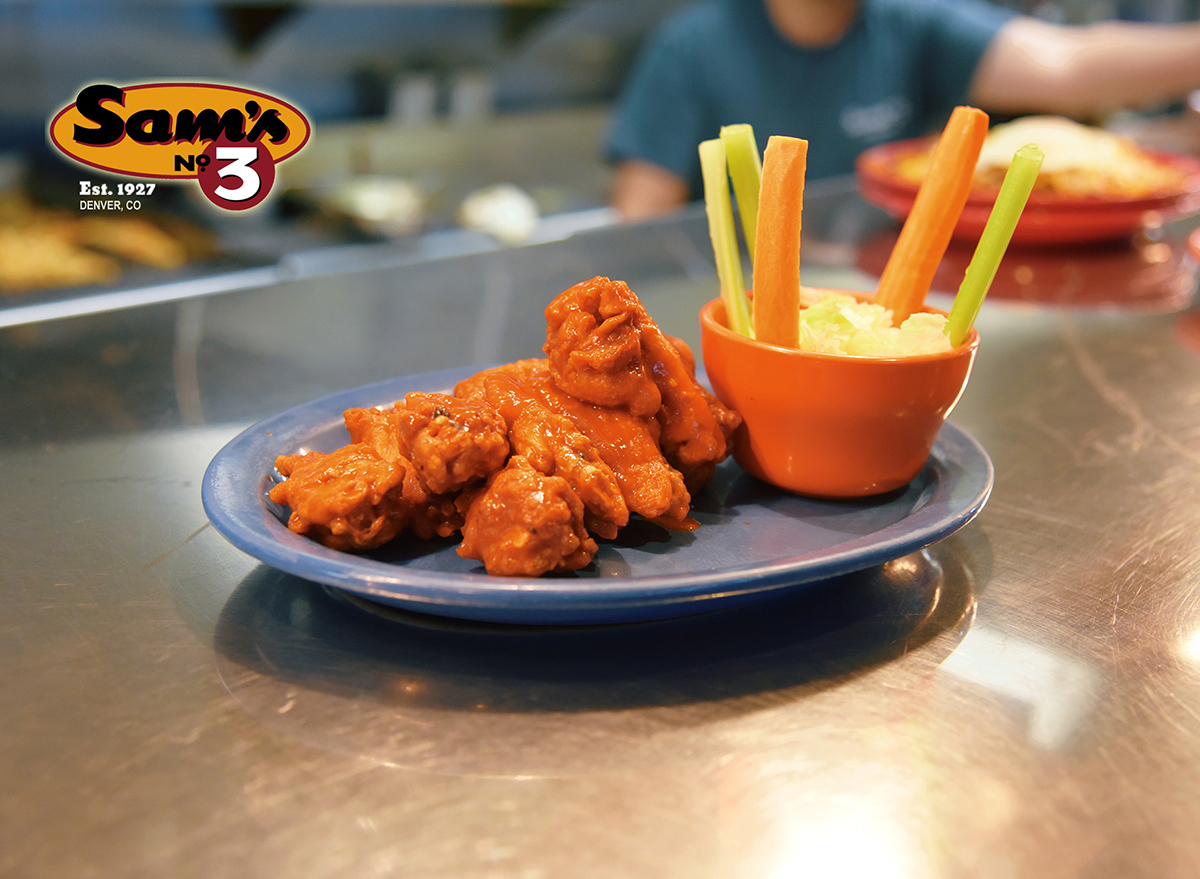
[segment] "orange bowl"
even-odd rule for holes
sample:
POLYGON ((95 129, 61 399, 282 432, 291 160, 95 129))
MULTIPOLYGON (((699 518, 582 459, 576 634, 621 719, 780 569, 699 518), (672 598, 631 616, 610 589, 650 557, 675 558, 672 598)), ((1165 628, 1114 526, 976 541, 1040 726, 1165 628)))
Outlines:
MULTIPOLYGON (((706 304, 700 312, 703 363, 715 394, 744 418, 734 437, 734 459, 753 476, 792 492, 818 497, 839 498, 866 497, 903 487, 921 471, 940 429, 966 387, 980 339, 974 328, 965 344, 945 353, 901 358, 878 358, 821 354, 763 344, 728 329, 724 304, 719 298, 706 304)), ((872 296, 851 291, 838 291, 869 302, 872 296)))

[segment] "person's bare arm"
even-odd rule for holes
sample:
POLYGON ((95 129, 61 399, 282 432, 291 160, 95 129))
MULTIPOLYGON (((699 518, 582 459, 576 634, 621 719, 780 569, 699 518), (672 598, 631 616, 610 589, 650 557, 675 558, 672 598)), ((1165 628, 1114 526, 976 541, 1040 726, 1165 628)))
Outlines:
POLYGON ((688 187, 684 180, 661 166, 638 160, 627 160, 619 165, 616 172, 610 203, 624 221, 636 221, 666 214, 684 205, 688 199, 688 187))
POLYGON ((1181 97, 1200 86, 1200 23, 1165 25, 1107 22, 1084 26, 1060 26, 1027 17, 1016 17, 1002 28, 986 51, 973 80, 969 101, 988 111, 1010 113, 1049 113, 1092 119, 1112 110, 1150 107, 1181 97))

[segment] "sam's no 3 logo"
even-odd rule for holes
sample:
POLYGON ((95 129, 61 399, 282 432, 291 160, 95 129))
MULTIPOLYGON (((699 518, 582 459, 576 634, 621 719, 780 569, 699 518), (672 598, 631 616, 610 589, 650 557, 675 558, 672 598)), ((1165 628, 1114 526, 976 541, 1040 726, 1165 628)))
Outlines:
POLYGON ((299 151, 310 138, 311 127, 302 113, 290 104, 262 93, 232 86, 198 83, 156 83, 119 87, 102 83, 82 88, 75 102, 60 111, 50 123, 49 138, 59 150, 82 164, 123 175, 147 178, 196 179, 205 195, 216 205, 231 210, 243 210, 261 203, 275 182, 275 165, 299 151))

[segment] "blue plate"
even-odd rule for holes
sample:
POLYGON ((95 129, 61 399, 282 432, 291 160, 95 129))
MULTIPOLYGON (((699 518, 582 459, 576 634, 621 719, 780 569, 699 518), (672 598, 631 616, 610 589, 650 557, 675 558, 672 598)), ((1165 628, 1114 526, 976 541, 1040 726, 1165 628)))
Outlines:
POLYGON ((331 451, 349 441, 341 418, 344 409, 392 404, 411 391, 446 391, 475 371, 461 369, 392 379, 320 398, 260 422, 235 437, 215 457, 206 471, 202 493, 206 513, 217 530, 237 548, 284 572, 408 610, 470 620, 527 624, 594 624, 656 619, 699 613, 877 565, 924 548, 963 527, 983 508, 993 485, 994 469, 984 449, 968 434, 947 422, 924 469, 905 489, 872 499, 849 501, 816 500, 784 493, 749 476, 730 460, 721 465, 711 483, 693 499, 692 515, 702 526, 691 532, 674 532, 635 517, 614 541, 602 542, 593 563, 582 571, 533 579, 488 576, 479 563, 458 557, 455 540, 425 542, 403 536, 381 550, 362 555, 337 552, 286 529, 287 510, 272 503, 266 494, 279 477, 273 468, 276 455, 314 450, 331 451))

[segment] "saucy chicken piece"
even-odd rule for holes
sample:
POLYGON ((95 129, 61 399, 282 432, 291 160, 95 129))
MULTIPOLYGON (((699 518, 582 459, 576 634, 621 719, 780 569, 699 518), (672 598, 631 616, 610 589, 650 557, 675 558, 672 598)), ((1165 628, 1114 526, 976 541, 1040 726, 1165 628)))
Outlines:
POLYGON ((601 406, 624 407, 637 416, 650 416, 658 411, 662 403, 661 393, 645 359, 640 322, 645 312, 636 296, 624 282, 597 277, 571 287, 555 298, 546 309, 547 339, 544 347, 557 385, 570 396, 601 406))
POLYGON ((457 533, 463 526, 465 509, 458 504, 459 492, 431 494, 419 479, 406 480, 404 497, 413 505, 409 528, 416 537, 423 540, 429 540, 435 537, 448 538, 457 533))
POLYGON ((695 380, 694 365, 690 368, 670 338, 646 315, 641 328, 643 346, 657 385, 662 393, 663 404, 657 415, 662 429, 660 443, 667 460, 682 472, 690 487, 703 485, 711 477, 716 465, 726 458, 730 450, 726 431, 714 408, 733 415, 695 380))
POLYGON ((390 407, 385 409, 377 408, 359 408, 344 410, 343 420, 350 437, 351 444, 364 444, 370 446, 385 460, 394 461, 401 457, 408 458, 409 449, 401 443, 396 408, 390 407))
POLYGON ((678 353, 686 374, 691 377, 695 389, 708 408, 721 434, 724 451, 718 456, 704 455, 689 457, 686 452, 669 444, 663 444, 664 451, 668 451, 668 457, 684 472, 685 480, 693 491, 697 490, 710 480, 717 466, 731 451, 733 434, 742 422, 741 416, 722 402, 695 379, 695 358, 689 346, 681 339, 663 334, 668 343, 678 353))
POLYGON ((654 417, 639 417, 621 408, 595 406, 570 396, 557 386, 547 368, 542 374, 530 376, 525 382, 549 408, 566 416, 590 440, 604 462, 612 468, 629 511, 649 519, 684 520, 690 509, 691 498, 682 475, 668 463, 659 446, 660 425, 654 417))
POLYGON ((566 417, 592 443, 602 460, 612 469, 629 512, 648 518, 682 521, 690 510, 690 496, 681 474, 668 464, 658 445, 660 427, 655 417, 636 417, 626 409, 593 405, 569 395, 556 384, 547 359, 529 359, 483 371, 457 384, 455 394, 483 394, 488 377, 499 374, 510 375, 531 392, 549 409, 566 417))
POLYGON ((687 346, 663 333, 625 283, 598 277, 565 290, 546 309, 548 329, 545 347, 556 384, 568 394, 598 405, 623 407, 635 414, 655 415, 661 425, 660 444, 668 462, 683 474, 690 490, 702 486, 729 451, 728 439, 740 419, 696 382, 694 358, 687 346), (646 402, 656 396, 660 405, 648 410, 646 402), (656 392, 651 395, 645 387, 648 380, 656 392))
POLYGON ((339 550, 365 550, 385 544, 406 529, 421 539, 462 533, 460 556, 481 561, 490 574, 520 576, 577 570, 589 564, 597 551, 596 538, 613 539, 633 512, 671 527, 695 527, 688 515, 692 495, 728 453, 731 436, 742 420, 696 381, 694 355, 682 341, 664 335, 626 284, 600 277, 568 289, 547 307, 546 358, 523 360, 479 372, 455 386, 454 394, 412 393, 392 407, 345 410, 344 421, 352 442, 334 453, 280 456, 276 466, 287 479, 270 490, 271 499, 292 509, 287 527, 339 550))
POLYGON ((410 522, 413 509, 411 502, 404 497, 404 483, 411 466, 403 459, 388 461, 367 444, 355 443, 327 454, 319 452, 281 456, 276 461, 276 467, 286 480, 274 486, 268 494, 273 502, 291 508, 287 527, 295 533, 305 535, 333 549, 344 551, 362 551, 380 546, 396 537, 410 522))
POLYGON ((394 407, 345 410, 344 420, 352 442, 369 446, 385 460, 402 462, 409 467, 403 480, 402 495, 411 508, 409 526, 418 538, 449 537, 462 527, 463 511, 457 503, 457 492, 469 483, 482 480, 503 467, 509 453, 506 422, 492 407, 462 400, 443 394, 413 392, 394 407))
POLYGON ((541 401, 530 387, 517 376, 498 368, 485 377, 483 384, 486 401, 498 410, 508 424, 508 437, 513 453, 524 457, 533 468, 546 475, 563 477, 584 504, 586 528, 600 537, 611 540, 628 521, 629 513, 616 476, 589 439, 567 417, 552 410, 541 401))
POLYGON ((545 372, 549 362, 544 358, 531 358, 516 361, 483 370, 457 383, 454 388, 454 396, 477 403, 487 403, 485 383, 489 377, 498 373, 508 374, 520 381, 545 372))
POLYGON ((397 408, 396 416, 401 441, 409 449, 409 457, 429 490, 438 495, 455 491, 502 468, 509 454, 506 422, 496 409, 488 405, 437 393, 414 392, 406 395, 404 405, 397 408))
POLYGON ((514 455, 503 470, 492 476, 484 490, 474 494, 466 513, 462 542, 456 551, 461 557, 481 561, 490 575, 536 577, 545 573, 577 570, 590 563, 599 547, 584 526, 584 505, 565 478, 540 472, 524 456, 514 455))

